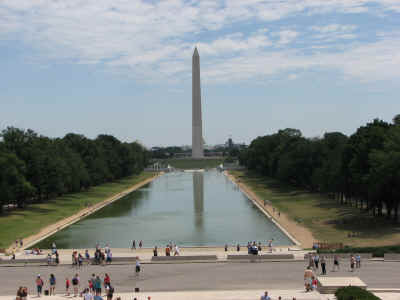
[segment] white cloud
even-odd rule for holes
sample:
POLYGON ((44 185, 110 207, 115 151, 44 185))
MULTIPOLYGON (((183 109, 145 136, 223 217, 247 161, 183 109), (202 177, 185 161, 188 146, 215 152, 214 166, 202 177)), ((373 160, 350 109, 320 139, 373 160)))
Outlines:
POLYGON ((299 34, 298 32, 291 30, 284 30, 277 32, 272 34, 272 35, 277 36, 279 36, 279 39, 278 44, 283 45, 289 44, 290 43, 296 39, 296 38, 299 34))
POLYGON ((321 26, 312 26, 310 29, 318 34, 312 35, 312 38, 324 42, 331 42, 339 40, 345 40, 354 39, 358 36, 353 32, 357 29, 356 25, 333 24, 332 24, 321 26))
POLYGON ((312 26, 311 29, 315 31, 323 33, 342 32, 349 32, 353 31, 358 27, 354 25, 330 24, 328 25, 322 26, 312 26))
MULTIPOLYGON (((398 75, 399 63, 395 54, 399 52, 398 37, 383 37, 381 42, 342 50, 338 53, 303 55, 295 50, 290 50, 289 46, 296 42, 300 32, 286 29, 270 33, 262 30, 249 34, 239 33, 225 34, 232 31, 232 26, 252 23, 261 23, 266 26, 274 21, 300 13, 304 15, 323 14, 328 12, 355 13, 373 13, 368 5, 372 3, 387 11, 400 11, 398 1, 390 0, 247 0, 205 1, 167 0, 163 1, 125 0, 63 0, 1 0, 0 5, 0 40, 12 38, 22 41, 41 55, 38 59, 50 64, 53 60, 89 64, 103 63, 112 70, 124 70, 142 80, 157 80, 163 78, 172 78, 177 79, 190 75, 190 59, 194 44, 198 44, 200 52, 207 60, 202 70, 211 79, 235 79, 276 74, 282 71, 311 68, 315 66, 342 70, 345 74, 366 78, 385 78, 398 75), (267 35, 279 37, 279 53, 273 46, 267 35), (210 42, 204 36, 214 36, 210 42), (390 69, 384 71, 381 66, 390 69), (387 62, 393 57, 391 64, 387 62)), ((324 26, 312 26, 313 37, 321 42, 308 46, 314 49, 323 49, 329 41, 356 38, 354 25, 332 24, 324 26)))
POLYGON ((201 53, 204 54, 218 55, 240 51, 247 51, 260 48, 271 45, 272 43, 264 33, 263 31, 262 31, 244 38, 243 34, 239 33, 231 35, 221 38, 215 40, 209 43, 197 43, 198 48, 201 49, 201 53))
POLYGON ((381 0, 381 4, 383 5, 386 10, 390 10, 398 12, 400 12, 400 1, 396 0, 381 0))

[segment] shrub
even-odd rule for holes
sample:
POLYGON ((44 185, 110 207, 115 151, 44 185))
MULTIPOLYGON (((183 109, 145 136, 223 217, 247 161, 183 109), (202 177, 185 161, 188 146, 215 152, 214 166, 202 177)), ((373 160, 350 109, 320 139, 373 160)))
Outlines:
POLYGON ((391 246, 371 247, 355 247, 345 246, 344 248, 335 250, 336 251, 322 250, 317 251, 320 253, 354 253, 352 254, 359 253, 372 253, 373 258, 374 257, 384 257, 384 253, 400 253, 400 245, 395 245, 391 246))
POLYGON ((370 292, 366 290, 359 287, 351 286, 347 286, 349 287, 343 287, 338 289, 335 293, 337 300, 382 300, 370 292))

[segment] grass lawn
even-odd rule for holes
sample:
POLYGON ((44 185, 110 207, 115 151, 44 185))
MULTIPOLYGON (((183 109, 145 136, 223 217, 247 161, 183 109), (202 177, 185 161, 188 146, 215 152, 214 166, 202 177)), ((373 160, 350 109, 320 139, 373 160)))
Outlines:
POLYGON ((184 158, 180 159, 170 159, 166 160, 166 164, 167 163, 174 167, 178 169, 201 169, 214 168, 223 163, 224 159, 225 158, 209 159, 199 159, 184 158))
POLYGON ((105 184, 90 188, 88 191, 61 196, 45 203, 37 204, 33 204, 24 209, 19 209, 7 212, 0 216, 0 248, 8 248, 14 242, 16 238, 25 237, 29 236, 38 232, 45 227, 72 215, 84 208, 89 204, 95 204, 104 200, 111 196, 120 192, 148 178, 152 177, 155 173, 144 172, 139 175, 129 177, 110 183, 105 184))
POLYGON ((400 240, 400 224, 394 224, 384 219, 377 219, 364 212, 360 213, 359 209, 345 205, 339 205, 335 200, 316 193, 312 193, 289 186, 284 185, 275 180, 250 172, 242 171, 230 171, 231 174, 247 185, 260 197, 271 202, 273 206, 284 212, 292 219, 310 229, 316 238, 321 241, 334 242, 341 242, 347 245, 364 247, 365 246, 378 246, 399 244, 400 240), (358 237, 347 237, 350 232, 356 232, 358 237))

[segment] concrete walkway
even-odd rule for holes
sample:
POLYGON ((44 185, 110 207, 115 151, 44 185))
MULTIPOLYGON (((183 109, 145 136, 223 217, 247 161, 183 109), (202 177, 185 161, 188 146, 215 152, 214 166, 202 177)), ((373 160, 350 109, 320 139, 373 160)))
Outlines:
MULTIPOLYGON (((171 292, 166 292, 122 293, 121 294, 117 293, 114 294, 114 299, 119 296, 123 300, 131 300, 135 297, 139 300, 148 299, 149 295, 152 300, 186 300, 190 299, 215 300, 256 300, 260 299, 260 296, 264 294, 264 290, 229 290, 227 291, 205 291, 171 292)), ((281 296, 283 300, 292 300, 294 296, 298 300, 317 300, 334 299, 334 297, 326 298, 324 294, 323 298, 318 292, 312 292, 306 293, 302 291, 292 290, 271 290, 269 293, 273 300, 278 299, 278 296, 281 296)), ((70 296, 56 295, 56 296, 47 297, 41 296, 45 299, 50 300, 80 299, 83 298, 75 298, 70 296)), ((1 296, 0 300, 9 300, 11 296, 1 296)), ((36 295, 29 297, 31 299, 38 299, 36 295)), ((104 299, 107 298, 103 294, 104 299)))
MULTIPOLYGON (((139 300, 147 300, 149 296, 153 300, 186 300, 190 299, 213 300, 258 300, 264 294, 264 290, 228 290, 224 291, 196 291, 174 292, 163 292, 115 293, 113 299, 119 297, 123 300, 132 300, 136 297, 139 300)), ((322 295, 317 292, 311 292, 305 293, 304 291, 294 290, 285 290, 268 290, 269 294, 272 300, 277 300, 280 295, 283 300, 292 300, 294 296, 298 300, 335 300, 335 295, 322 295)), ((80 297, 74 298, 73 296, 58 295, 54 296, 43 296, 41 297, 47 300, 84 299, 80 297)), ((386 293, 382 294, 375 294, 383 300, 398 300, 400 295, 395 293, 386 293)), ((9 295, 7 296, 0 296, 0 300, 10 300, 15 296, 9 295)), ((28 296, 28 299, 38 299, 36 295, 28 296)), ((106 299, 105 295, 102 296, 106 299)))

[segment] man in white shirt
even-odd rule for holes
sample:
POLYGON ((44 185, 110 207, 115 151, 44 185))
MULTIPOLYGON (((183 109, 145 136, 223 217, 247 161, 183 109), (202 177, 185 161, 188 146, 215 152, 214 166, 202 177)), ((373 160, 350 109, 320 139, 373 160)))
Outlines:
POLYGON ((87 290, 86 288, 86 292, 83 296, 84 300, 93 300, 93 295, 88 288, 87 290))
POLYGON ((136 276, 138 276, 140 272, 141 269, 139 257, 136 257, 136 265, 135 270, 136 276))
POLYGON ((265 294, 263 296, 262 295, 260 299, 263 300, 271 300, 271 299, 268 295, 268 291, 265 291, 265 294))

